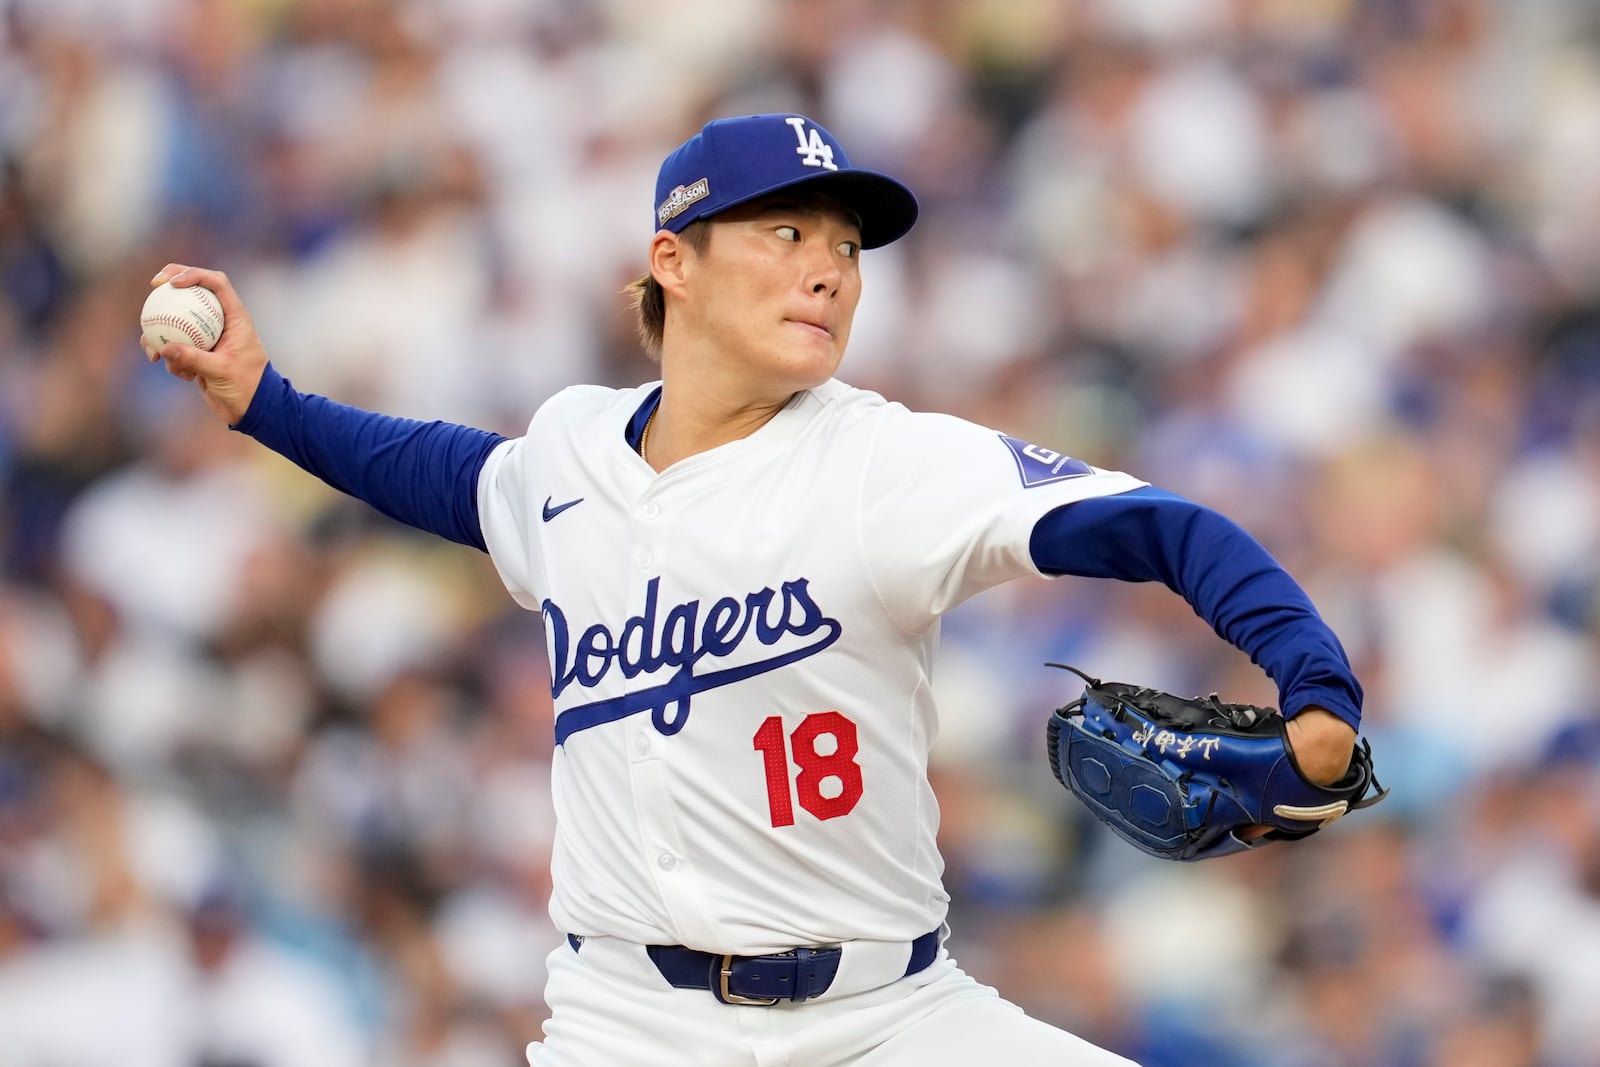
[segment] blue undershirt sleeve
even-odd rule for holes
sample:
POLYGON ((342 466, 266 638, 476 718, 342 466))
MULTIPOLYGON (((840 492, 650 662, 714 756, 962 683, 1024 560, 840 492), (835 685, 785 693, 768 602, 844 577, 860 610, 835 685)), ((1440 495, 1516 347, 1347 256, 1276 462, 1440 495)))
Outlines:
POLYGON ((1166 491, 1147 487, 1120 494, 1072 502, 1047 513, 1035 526, 1029 545, 1034 564, 1044 573, 1118 579, 1125 581, 1159 581, 1183 597, 1223 638, 1247 653, 1278 685, 1282 712, 1290 717, 1312 704, 1328 709, 1353 727, 1359 727, 1363 694, 1343 648, 1304 591, 1253 537, 1219 513, 1166 491))
POLYGON ((274 450, 338 490, 362 500, 394 520, 486 552, 477 499, 477 478, 488 456, 506 438, 482 430, 441 422, 423 422, 383 415, 340 404, 317 395, 300 393, 269 364, 244 416, 233 428, 274 450))

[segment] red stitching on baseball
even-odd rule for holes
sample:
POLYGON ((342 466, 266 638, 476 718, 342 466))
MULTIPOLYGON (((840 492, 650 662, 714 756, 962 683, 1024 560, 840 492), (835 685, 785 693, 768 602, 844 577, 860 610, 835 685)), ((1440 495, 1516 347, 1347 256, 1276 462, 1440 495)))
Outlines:
POLYGON ((142 319, 142 325, 147 326, 160 324, 173 326, 183 331, 188 335, 195 346, 202 346, 205 338, 198 326, 191 322, 168 314, 161 314, 142 319))

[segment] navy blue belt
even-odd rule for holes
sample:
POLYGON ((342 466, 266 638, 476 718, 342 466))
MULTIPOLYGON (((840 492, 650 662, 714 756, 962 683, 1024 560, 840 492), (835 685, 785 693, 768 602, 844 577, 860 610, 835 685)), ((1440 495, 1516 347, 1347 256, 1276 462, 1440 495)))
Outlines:
MULTIPOLYGON (((710 991, 722 1003, 746 1005, 771 1006, 782 1000, 801 1002, 821 995, 829 988, 837 972, 843 952, 842 947, 799 948, 780 953, 752 956, 721 955, 678 946, 645 946, 648 955, 665 980, 676 988, 710 991)), ((936 929, 916 938, 902 978, 926 969, 937 957, 940 931, 936 929)), ((582 939, 569 933, 566 938, 575 952, 581 948, 582 939)))

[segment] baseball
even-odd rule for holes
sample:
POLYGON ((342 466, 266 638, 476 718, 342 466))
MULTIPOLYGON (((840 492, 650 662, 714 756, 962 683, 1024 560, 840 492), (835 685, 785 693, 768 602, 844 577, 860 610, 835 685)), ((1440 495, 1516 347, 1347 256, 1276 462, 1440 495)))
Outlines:
POLYGON ((144 303, 140 320, 144 342, 156 349, 173 342, 182 342, 207 350, 214 348, 224 328, 224 314, 219 300, 212 291, 199 285, 177 288, 169 281, 152 290, 144 303))

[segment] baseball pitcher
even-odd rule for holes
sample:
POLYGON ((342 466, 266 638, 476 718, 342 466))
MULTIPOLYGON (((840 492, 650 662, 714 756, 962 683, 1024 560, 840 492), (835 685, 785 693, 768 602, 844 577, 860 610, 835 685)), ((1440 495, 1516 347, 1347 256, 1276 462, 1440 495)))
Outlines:
POLYGON ((553 919, 567 935, 549 960, 548 1026, 527 1052, 531 1067, 775 1067, 1125 1064, 1129 1061, 1034 1019, 964 973, 944 947, 947 904, 926 760, 938 725, 931 685, 941 615, 975 593, 1019 576, 1068 574, 1165 583, 1278 683, 1292 762, 1309 782, 1336 783, 1351 767, 1362 696, 1342 648, 1300 588, 1248 534, 1218 514, 1144 482, 950 416, 912 411, 836 379, 862 289, 861 254, 906 235, 918 215, 915 196, 895 178, 854 167, 830 132, 802 115, 774 114, 714 120, 665 158, 655 188, 645 276, 633 287, 646 346, 660 363, 660 380, 624 390, 577 385, 543 403, 517 440, 461 426, 394 419, 298 392, 271 367, 242 301, 221 272, 169 263, 154 282, 214 289, 226 313, 226 331, 212 351, 174 342, 146 353, 198 386, 212 409, 234 427, 394 518, 488 553, 512 598, 543 618, 555 708, 553 919))

